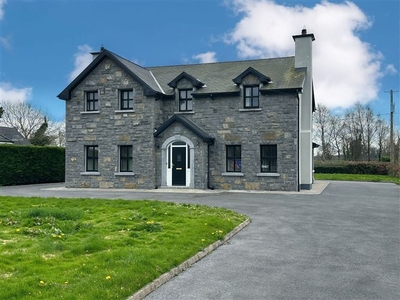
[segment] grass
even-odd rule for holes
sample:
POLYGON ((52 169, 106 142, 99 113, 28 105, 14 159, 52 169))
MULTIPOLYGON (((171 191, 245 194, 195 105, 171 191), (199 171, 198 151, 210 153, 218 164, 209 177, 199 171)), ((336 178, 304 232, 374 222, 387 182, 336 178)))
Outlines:
POLYGON ((395 183, 399 185, 400 185, 400 178, 386 175, 378 175, 356 174, 330 174, 314 173, 316 181, 317 180, 333 180, 352 181, 356 181, 377 182, 384 182, 395 183))
POLYGON ((178 265, 207 246, 222 238, 235 227, 244 221, 246 217, 225 209, 195 205, 177 204, 152 201, 97 200, 91 199, 57 199, 6 197, 0 197, 0 299, 124 299, 167 271, 178 265))

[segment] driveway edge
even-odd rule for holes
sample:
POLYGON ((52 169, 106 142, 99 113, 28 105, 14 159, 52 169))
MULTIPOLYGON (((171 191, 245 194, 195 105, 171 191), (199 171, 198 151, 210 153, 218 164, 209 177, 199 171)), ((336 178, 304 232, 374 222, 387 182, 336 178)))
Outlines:
POLYGON ((247 226, 251 223, 250 219, 247 219, 236 227, 230 232, 227 234, 223 240, 219 240, 215 242, 182 263, 178 266, 163 274, 159 277, 151 282, 128 298, 126 300, 138 300, 142 299, 170 280, 174 277, 178 275, 209 254, 219 247, 224 244, 236 234, 247 226))

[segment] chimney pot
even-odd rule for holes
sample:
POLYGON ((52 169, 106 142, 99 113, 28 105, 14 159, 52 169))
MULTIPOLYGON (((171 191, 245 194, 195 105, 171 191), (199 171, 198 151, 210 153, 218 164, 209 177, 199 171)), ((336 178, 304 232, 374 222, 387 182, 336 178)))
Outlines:
POLYGON ((306 35, 307 33, 307 29, 303 28, 305 29, 302 29, 302 33, 301 31, 302 35, 306 35))

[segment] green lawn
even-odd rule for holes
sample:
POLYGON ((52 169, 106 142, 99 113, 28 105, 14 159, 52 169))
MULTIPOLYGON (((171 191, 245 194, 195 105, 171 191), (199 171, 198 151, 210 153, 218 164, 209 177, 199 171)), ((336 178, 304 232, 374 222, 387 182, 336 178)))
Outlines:
POLYGON ((395 183, 399 185, 400 185, 400 178, 384 175, 376 175, 354 174, 327 174, 315 173, 314 176, 316 180, 333 180, 354 181, 379 182, 388 182, 395 183))
POLYGON ((166 203, 154 201, 135 201, 80 199, 57 199, 6 197, 0 197, 0 299, 75 299, 124 299, 167 271, 178 265, 201 250, 224 236, 247 218, 229 210, 204 206, 166 203))

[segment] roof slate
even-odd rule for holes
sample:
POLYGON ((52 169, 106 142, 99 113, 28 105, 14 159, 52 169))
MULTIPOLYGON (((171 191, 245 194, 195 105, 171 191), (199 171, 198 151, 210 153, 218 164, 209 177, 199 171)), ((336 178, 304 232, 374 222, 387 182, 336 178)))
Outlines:
POLYGON ((16 128, 10 127, 0 127, 0 143, 10 143, 18 145, 31 145, 31 143, 20 134, 16 128))
POLYGON ((251 68, 257 71, 261 75, 272 80, 261 87, 259 91, 294 90, 298 90, 302 89, 306 73, 306 69, 294 68, 294 57, 287 57, 225 62, 165 66, 153 67, 142 67, 110 51, 104 49, 90 65, 57 96, 61 99, 69 100, 71 91, 96 67, 106 56, 122 68, 145 88, 145 95, 174 96, 174 90, 169 84, 184 73, 197 80, 204 85, 198 85, 198 89, 192 93, 195 97, 203 95, 217 94, 236 93, 240 92, 240 87, 232 81, 251 68))

